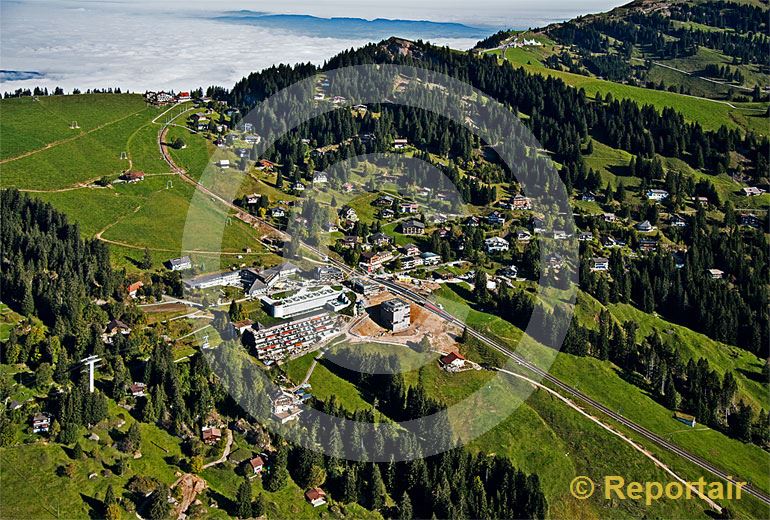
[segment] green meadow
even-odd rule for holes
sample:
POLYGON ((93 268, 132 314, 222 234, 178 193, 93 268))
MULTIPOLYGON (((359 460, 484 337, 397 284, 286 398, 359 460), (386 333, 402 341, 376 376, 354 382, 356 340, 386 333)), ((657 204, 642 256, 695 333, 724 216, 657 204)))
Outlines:
MULTIPOLYGON (((554 359, 549 369, 550 373, 635 422, 663 436, 675 439, 680 446, 694 454, 710 460, 736 475, 749 480, 762 489, 770 489, 770 475, 765 471, 770 461, 770 455, 758 447, 732 439, 713 429, 700 425, 696 428, 687 428, 672 418, 672 412, 656 402, 643 390, 624 379, 619 368, 610 362, 588 357, 578 357, 560 352, 553 358, 552 352, 543 346, 523 337, 522 331, 501 318, 473 309, 462 295, 445 286, 439 292, 439 300, 448 311, 458 316, 464 316, 469 325, 515 347, 517 352, 542 366, 547 360, 554 359)), ((752 381, 759 375, 761 365, 758 358, 741 357, 745 361, 735 360, 735 377, 739 381, 740 394, 749 400, 765 399, 752 381)), ((722 355, 717 356, 713 349, 701 349, 698 338, 689 337, 681 332, 679 337, 692 342, 689 348, 699 356, 707 359, 712 367, 726 366, 722 355)), ((656 450, 656 454, 669 460, 677 458, 662 450, 656 450)), ((662 336, 669 327, 660 323, 655 324, 667 328, 660 331, 662 336)), ((590 310, 582 314, 585 319, 593 314, 590 310)))
MULTIPOLYGON (((730 128, 739 128, 752 130, 767 135, 770 129, 767 117, 758 112, 742 108, 740 104, 731 107, 729 103, 721 101, 621 84, 588 76, 546 68, 538 61, 533 51, 517 49, 506 49, 506 59, 513 67, 522 67, 529 72, 562 79, 565 83, 578 89, 582 88, 590 96, 611 94, 615 99, 631 99, 643 104, 650 104, 659 109, 666 107, 673 108, 682 113, 686 120, 700 123, 705 129, 715 130, 724 124, 730 128)), ((489 51, 499 55, 501 50, 489 51)))

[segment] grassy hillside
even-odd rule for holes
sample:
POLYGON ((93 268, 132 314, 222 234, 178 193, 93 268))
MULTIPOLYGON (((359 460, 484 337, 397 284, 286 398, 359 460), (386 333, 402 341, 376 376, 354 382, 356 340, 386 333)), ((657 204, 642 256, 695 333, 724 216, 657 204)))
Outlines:
MULTIPOLYGON (((612 82, 594 77, 546 68, 538 61, 534 52, 520 49, 505 49, 505 59, 515 67, 522 67, 529 72, 562 79, 566 83, 576 88, 583 88, 589 96, 610 94, 617 99, 631 99, 643 104, 650 104, 659 109, 666 107, 674 108, 683 114, 687 120, 700 123, 705 129, 715 130, 724 124, 731 128, 743 128, 767 135, 770 129, 768 119, 760 111, 750 110, 751 106, 744 103, 729 103, 724 101, 707 99, 681 94, 644 88, 612 82)), ((501 55, 503 51, 493 49, 490 53, 501 55)))
MULTIPOLYGON (((693 429, 683 429, 681 424, 674 420, 671 412, 653 400, 647 393, 623 378, 619 369, 610 362, 558 353, 550 367, 550 372, 564 381, 641 425, 663 436, 675 436, 679 445, 695 454, 713 461, 725 468, 765 489, 770 489, 770 480, 766 471, 770 456, 760 448, 731 439, 719 432, 703 426, 693 429)), ((529 359, 535 361, 551 358, 550 351, 530 340, 517 343, 523 334, 518 328, 498 317, 472 309, 461 296, 445 286, 440 292, 440 300, 447 310, 461 316, 465 315, 468 323, 478 329, 488 333, 513 346, 517 346, 517 351, 529 359)), ((750 379, 759 374, 759 367, 753 362, 747 362, 743 367, 749 370, 749 377, 739 371, 734 375, 744 380, 740 385, 748 399, 754 392, 750 379)), ((717 367, 720 362, 718 357, 710 359, 708 350, 697 351, 717 367)))

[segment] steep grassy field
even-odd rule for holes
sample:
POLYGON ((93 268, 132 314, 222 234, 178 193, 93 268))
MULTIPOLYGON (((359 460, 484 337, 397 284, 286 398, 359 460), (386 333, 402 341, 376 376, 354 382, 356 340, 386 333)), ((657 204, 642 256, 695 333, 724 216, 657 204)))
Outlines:
MULTIPOLYGON (((674 108, 683 114, 687 120, 698 122, 706 129, 715 130, 724 125, 733 128, 749 129, 767 135, 770 130, 768 119, 759 112, 745 109, 739 103, 733 108, 726 102, 695 97, 686 95, 631 86, 600 79, 547 68, 540 63, 533 52, 519 49, 507 49, 505 58, 513 67, 522 67, 529 72, 559 78, 569 85, 584 89, 589 96, 612 94, 614 98, 631 99, 643 104, 650 104, 659 109, 666 107, 674 108)), ((500 50, 488 51, 495 54, 501 54, 500 50)))
MULTIPOLYGON (((135 114, 143 112, 147 108, 142 96, 137 94, 84 94, 80 95, 11 98, 0 101, 0 111, 2 115, 0 126, 0 160, 15 157, 65 139, 77 138, 98 128, 109 125, 135 114), (76 129, 69 128, 74 121, 80 127, 76 129)), ((150 109, 159 113, 160 109, 150 109)))
MULTIPOLYGON (((610 362, 558 353, 549 368, 552 374, 641 425, 665 437, 673 436, 682 448, 716 463, 764 489, 770 489, 770 477, 766 471, 770 456, 760 448, 731 439, 721 433, 701 425, 693 429, 683 429, 681 424, 674 420, 671 412, 653 400, 647 393, 621 377, 620 370, 610 362)), ((552 351, 530 340, 518 343, 523 334, 518 328, 498 317, 472 309, 461 295, 446 287, 441 289, 439 300, 447 310, 458 316, 464 316, 469 325, 486 332, 513 346, 517 345, 517 351, 529 359, 546 366, 552 357, 552 351)), ((711 358, 708 349, 696 351, 716 366, 721 365, 718 357, 711 358)), ((742 389, 752 388, 749 377, 738 371, 735 378, 743 378, 742 389)), ((748 362, 750 374, 758 374, 759 367, 748 362)), ((658 456, 674 457, 664 452, 658 452, 658 456)), ((751 392, 745 391, 747 398, 752 396, 751 392)), ((697 342, 691 348, 698 348, 697 342)))

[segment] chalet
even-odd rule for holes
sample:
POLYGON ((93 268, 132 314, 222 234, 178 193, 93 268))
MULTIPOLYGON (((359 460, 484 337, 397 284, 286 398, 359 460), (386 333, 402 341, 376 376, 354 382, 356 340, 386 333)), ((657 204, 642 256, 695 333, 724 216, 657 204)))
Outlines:
POLYGON ((207 130, 209 125, 210 121, 204 114, 199 114, 192 115, 192 126, 194 130, 199 131, 203 131, 207 130))
POLYGON ((318 507, 326 504, 326 499, 325 501, 326 493, 320 488, 316 487, 312 488, 305 492, 305 497, 308 502, 314 507, 318 507))
POLYGON ((418 203, 413 202, 400 202, 398 206, 399 213, 405 213, 410 214, 417 213, 419 209, 418 203))
POLYGON ((31 419, 31 424, 33 433, 47 433, 49 430, 51 422, 51 416, 46 413, 36 413, 31 419))
POLYGON ((588 192, 583 192, 580 197, 582 201, 593 202, 596 200, 596 196, 593 192, 587 191, 588 192))
POLYGON ((709 200, 707 197, 701 196, 695 196, 697 197, 692 197, 692 202, 696 205, 707 207, 709 206, 709 200))
POLYGON ((438 265, 441 261, 441 256, 435 253, 431 252, 426 252, 419 254, 422 261, 423 265, 427 266, 438 265))
POLYGON ((272 413, 274 418, 282 424, 285 424, 298 418, 302 411, 301 407, 299 406, 300 402, 296 395, 282 389, 271 392, 270 396, 272 413))
POLYGON ((270 213, 271 217, 276 218, 280 218, 285 216, 286 212, 284 208, 277 206, 270 209, 270 213))
POLYGON ((581 232, 578 236, 578 240, 581 241, 593 241, 594 237, 593 233, 589 231, 590 232, 581 232))
POLYGON ((291 186, 292 190, 293 190, 297 192, 301 192, 305 190, 306 189, 305 185, 301 182, 296 182, 291 186))
POLYGON ((384 208, 379 212, 379 216, 381 219, 385 219, 387 220, 391 219, 395 217, 395 211, 389 208, 384 208))
POLYGON ((187 91, 182 91, 184 92, 179 92, 176 97, 177 101, 187 101, 191 99, 191 94, 187 91))
POLYGON ((121 321, 116 319, 112 319, 107 325, 103 335, 110 337, 110 338, 116 334, 121 333, 119 334, 127 335, 131 332, 131 328, 128 325, 121 321))
POLYGON ((552 253, 554 254, 549 254, 546 258, 546 263, 552 268, 557 269, 561 269, 564 265, 564 261, 563 256, 557 253, 552 253))
POLYGON ((500 226, 504 225, 506 220, 502 213, 498 212, 497 210, 486 216, 486 221, 491 225, 500 225, 500 226))
POLYGON ((739 221, 741 225, 757 229, 761 227, 762 225, 760 218, 753 214, 749 213, 750 214, 740 214, 739 221))
POLYGON ((653 230, 654 228, 651 223, 647 220, 644 221, 637 224, 636 229, 641 232, 649 232, 653 230))
POLYGON ((346 236, 338 240, 338 243, 344 248, 349 249, 354 247, 359 244, 360 240, 359 236, 346 236))
POLYGON ((145 101, 149 103, 153 104, 157 106, 161 106, 169 104, 175 101, 176 97, 169 93, 163 91, 155 92, 151 91, 147 91, 144 95, 145 101))
POLYGON ((276 165, 276 163, 270 161, 265 159, 260 159, 257 164, 258 164, 258 168, 265 170, 272 170, 276 165))
POLYGON ((603 213, 602 215, 602 219, 606 222, 611 223, 616 221, 617 219, 616 215, 613 213, 603 213))
POLYGON ((404 244, 400 249, 403 254, 407 256, 418 256, 420 253, 420 249, 416 245, 412 243, 404 244))
POLYGON ((394 148, 397 149, 402 149, 408 145, 408 140, 404 138, 396 138, 398 139, 394 139, 393 144, 394 148))
POLYGON ((324 224, 324 231, 329 233, 336 232, 339 230, 339 229, 336 223, 329 221, 324 224))
POLYGON ((742 194, 747 197, 756 196, 762 195, 766 191, 757 187, 745 187, 741 189, 742 194))
POLYGON ((657 250, 659 242, 657 238, 641 238, 639 241, 639 250, 643 252, 652 252, 657 250))
POLYGON ((178 271, 187 270, 192 268, 191 258, 186 255, 178 258, 173 258, 168 261, 168 265, 172 271, 178 271))
POLYGON ((517 195, 512 198, 512 208, 516 210, 530 210, 532 206, 532 202, 531 199, 520 194, 517 195))
POLYGON ((522 242, 529 242, 532 238, 532 236, 530 232, 526 230, 520 230, 515 233, 515 237, 517 241, 522 242))
POLYGON ((721 269, 711 268, 706 270, 711 279, 717 280, 722 279, 723 279, 724 275, 724 273, 721 269))
POLYGON ((314 185, 319 184, 323 184, 328 182, 328 176, 325 172, 319 171, 315 171, 317 172, 314 172, 312 181, 314 185))
POLYGON ((314 94, 314 98, 312 98, 316 101, 320 101, 324 100, 325 96, 325 94, 321 92, 318 92, 314 94))
MULTIPOLYGON (((250 149, 246 148, 235 148, 234 151, 235 155, 236 155, 240 158, 249 158, 251 152, 250 149)), ((222 142, 222 146, 226 143, 222 142)))
POLYGON ((227 159, 221 159, 216 162, 216 166, 222 169, 226 169, 230 168, 230 161, 227 159))
POLYGON ((342 187, 343 192, 348 193, 352 192, 354 188, 353 184, 348 182, 348 183, 343 184, 342 187))
POLYGON ((381 208, 392 207, 394 202, 394 198, 388 195, 383 195, 374 200, 374 205, 381 208))
POLYGON ((261 194, 255 193, 253 193, 246 196, 246 200, 247 204, 257 204, 261 198, 261 194))
POLYGON ((135 171, 127 171, 121 175, 121 179, 128 183, 135 183, 144 180, 145 175, 143 172, 135 171))
POLYGON ((439 362, 441 367, 450 372, 459 370, 464 368, 466 360, 462 354, 456 352, 452 352, 440 358, 439 362))
POLYGON ((128 387, 128 392, 134 397, 146 397, 146 384, 142 382, 134 382, 128 387))
POLYGON ((650 189, 646 192, 646 196, 648 200, 661 201, 668 198, 669 194, 666 190, 658 189, 650 189))
POLYGON ((514 265, 510 265, 502 268, 496 272, 501 276, 515 279, 518 275, 518 268, 514 265))
POLYGON ((591 259, 591 271, 607 271, 609 268, 609 260, 604 257, 595 257, 591 259))
POLYGON ((492 237, 485 240, 485 248, 488 253, 495 253, 507 251, 509 250, 509 242, 501 237, 492 237))
MULTIPOLYGON (((261 136, 254 134, 248 134, 243 137, 244 141, 248 144, 252 145, 257 144, 261 142, 261 136)), ((246 130, 249 131, 251 130, 246 130)))
POLYGON ((203 427, 201 431, 202 435, 202 439, 205 444, 210 445, 215 445, 221 440, 222 436, 222 432, 220 428, 212 427, 206 426, 208 427, 203 427))
POLYGON ((565 240, 571 236, 572 235, 568 233, 564 230, 554 230, 553 232, 553 236, 554 240, 565 240))
POLYGON ((389 246, 393 238, 386 234, 381 232, 377 232, 369 236, 368 240, 372 245, 379 247, 389 246))
POLYGON ((135 298, 139 289, 141 289, 144 285, 142 281, 136 281, 128 286, 127 289, 127 293, 133 298, 135 298))
POLYGON ((672 227, 687 227, 687 222, 685 218, 677 214, 671 214, 668 220, 668 224, 672 227))
POLYGON ((603 247, 608 248, 622 247, 621 242, 617 240, 613 237, 608 235, 602 238, 602 243, 603 247))
POLYGON ((337 105, 346 103, 347 99, 342 96, 336 95, 332 97, 331 101, 333 104, 337 104, 337 105))
POLYGON ((257 475, 261 473, 263 469, 265 463, 261 456, 257 456, 249 460, 249 466, 251 469, 253 475, 257 475))
POLYGON ((409 235, 420 235, 424 234, 425 230, 425 224, 420 221, 412 219, 402 222, 400 226, 402 234, 409 235))
POLYGON ((465 220, 464 225, 470 227, 477 227, 480 225, 480 221, 478 217, 476 216, 470 216, 465 220))

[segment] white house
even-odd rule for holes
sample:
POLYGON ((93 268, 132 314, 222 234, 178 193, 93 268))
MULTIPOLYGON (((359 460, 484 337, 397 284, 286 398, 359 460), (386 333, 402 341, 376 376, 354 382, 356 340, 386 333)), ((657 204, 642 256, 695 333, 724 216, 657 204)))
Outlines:
POLYGON ((762 194, 766 191, 757 187, 743 187, 742 190, 743 195, 748 197, 761 195, 762 194))
POLYGON ((592 264, 591 271, 607 271, 609 268, 609 259, 602 257, 595 257, 591 259, 592 264))
POLYGON ((485 240, 485 248, 488 253, 504 252, 509 250, 509 242, 501 237, 492 237, 485 240))
POLYGON ((648 200, 661 201, 667 198, 669 194, 666 190, 658 189, 649 189, 646 194, 648 200))

